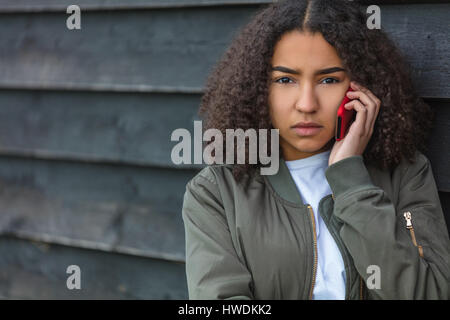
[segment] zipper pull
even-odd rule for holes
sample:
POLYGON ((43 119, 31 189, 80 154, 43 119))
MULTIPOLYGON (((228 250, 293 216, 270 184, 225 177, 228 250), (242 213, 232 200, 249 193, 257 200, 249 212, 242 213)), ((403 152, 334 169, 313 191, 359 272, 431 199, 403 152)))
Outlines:
POLYGON ((406 222, 406 228, 408 229, 412 229, 411 215, 412 214, 408 211, 404 213, 404 215, 406 222))

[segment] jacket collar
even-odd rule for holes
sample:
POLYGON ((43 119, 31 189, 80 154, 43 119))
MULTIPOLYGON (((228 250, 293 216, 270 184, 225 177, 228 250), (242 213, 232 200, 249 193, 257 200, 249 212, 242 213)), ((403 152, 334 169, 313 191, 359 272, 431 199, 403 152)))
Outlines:
POLYGON ((280 154, 279 163, 279 169, 277 173, 273 175, 267 175, 265 176, 276 193, 282 198, 288 201, 298 205, 304 205, 299 191, 293 179, 287 166, 285 161, 280 154))

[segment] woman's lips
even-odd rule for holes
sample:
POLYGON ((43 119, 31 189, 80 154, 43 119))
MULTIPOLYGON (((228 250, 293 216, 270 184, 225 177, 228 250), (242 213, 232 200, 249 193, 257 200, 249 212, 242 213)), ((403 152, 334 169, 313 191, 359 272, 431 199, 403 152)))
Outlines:
POLYGON ((299 127, 295 127, 293 128, 298 135, 303 136, 310 136, 315 135, 323 128, 321 127, 305 126, 301 126, 299 127))

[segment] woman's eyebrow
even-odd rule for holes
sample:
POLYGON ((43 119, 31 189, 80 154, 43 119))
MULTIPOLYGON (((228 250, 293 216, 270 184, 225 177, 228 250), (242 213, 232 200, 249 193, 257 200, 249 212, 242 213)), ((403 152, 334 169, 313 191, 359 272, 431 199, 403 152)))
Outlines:
MULTIPOLYGON (((320 70, 319 70, 315 72, 315 75, 320 75, 333 73, 342 71, 345 72, 346 70, 340 67, 332 67, 320 70)), ((282 66, 274 66, 276 67, 272 67, 272 71, 278 71, 282 72, 287 73, 298 75, 302 72, 295 70, 282 66)))

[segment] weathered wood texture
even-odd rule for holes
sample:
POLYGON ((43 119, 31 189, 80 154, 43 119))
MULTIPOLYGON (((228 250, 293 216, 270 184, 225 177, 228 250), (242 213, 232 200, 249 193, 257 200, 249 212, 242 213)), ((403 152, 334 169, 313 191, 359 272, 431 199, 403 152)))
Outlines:
MULTIPOLYGON (((201 93, 207 73, 220 56, 233 36, 255 11, 254 7, 231 6, 150 10, 91 11, 82 13, 81 30, 67 30, 66 25, 67 14, 54 12, 38 14, 30 13, 0 14, 0 46, 1 70, 0 88, 30 88, 71 90, 75 89, 86 90, 201 93)), ((450 56, 448 31, 450 27, 450 4, 419 4, 415 5, 382 5, 382 26, 401 47, 414 69, 414 78, 421 96, 437 98, 450 98, 450 56)))
MULTIPOLYGON (((87 162, 104 162, 128 165, 166 167, 176 167, 171 160, 171 149, 178 141, 171 141, 171 133, 178 128, 185 128, 191 131, 193 136, 193 121, 198 120, 197 111, 201 95, 175 94, 105 93, 93 92, 0 90, 0 154, 51 159, 63 159, 87 162)), ((183 166, 183 168, 199 168, 199 166, 183 166)))
POLYGON ((184 264, 159 260, 71 247, 33 241, 28 241, 2 236, 0 240, 0 299, 126 299, 188 299, 187 292, 185 269, 184 264), (67 278, 71 275, 66 273, 67 267, 71 265, 79 266, 81 273, 80 282, 81 290, 69 290, 66 284, 67 278))
MULTIPOLYGON (((210 7, 215 6, 248 6, 267 5, 277 0, 78 0, 76 3, 82 10, 117 10, 169 8, 201 7, 206 6, 210 7)), ((3 0, 0 6, 0 12, 18 12, 65 11, 68 6, 74 4, 72 0, 41 0, 38 2, 34 0, 3 0)), ((359 0, 359 3, 370 5, 397 4, 434 3, 449 3, 449 0, 359 0)))
POLYGON ((184 230, 180 215, 186 182, 194 176, 195 172, 187 170, 173 170, 57 161, 35 160, 16 158, 0 158, 0 233, 13 235, 45 241, 109 251, 115 251, 176 261, 184 261, 184 230))

